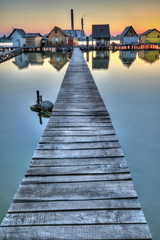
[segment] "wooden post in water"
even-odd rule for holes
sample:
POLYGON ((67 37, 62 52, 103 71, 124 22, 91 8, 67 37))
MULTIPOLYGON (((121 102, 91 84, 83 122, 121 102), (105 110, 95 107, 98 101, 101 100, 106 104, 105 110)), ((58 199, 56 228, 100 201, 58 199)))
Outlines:
POLYGON ((37 101, 36 101, 38 105, 40 103, 39 99, 40 95, 39 96, 39 91, 37 91, 37 101))
POLYGON ((89 45, 89 37, 87 35, 86 40, 86 46, 88 49, 89 45))

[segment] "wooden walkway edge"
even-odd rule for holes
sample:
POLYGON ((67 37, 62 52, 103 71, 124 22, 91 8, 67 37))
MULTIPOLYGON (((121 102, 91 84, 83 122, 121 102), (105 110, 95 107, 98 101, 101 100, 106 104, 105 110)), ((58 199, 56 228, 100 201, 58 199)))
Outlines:
POLYGON ((50 118, 45 130, 35 151, 29 168, 16 193, 13 201, 0 227, 0 239, 5 240, 46 240, 50 239, 59 240, 89 240, 144 239, 142 240, 152 239, 149 229, 137 198, 130 173, 123 153, 114 130, 111 120, 88 67, 79 48, 74 48, 73 54, 60 89, 51 118, 50 118))

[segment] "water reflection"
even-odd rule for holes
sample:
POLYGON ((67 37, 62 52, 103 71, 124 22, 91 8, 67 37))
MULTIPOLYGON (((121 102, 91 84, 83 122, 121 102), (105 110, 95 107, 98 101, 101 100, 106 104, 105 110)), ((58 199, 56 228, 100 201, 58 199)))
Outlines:
POLYGON ((119 57, 123 64, 125 66, 129 68, 132 64, 136 58, 137 51, 120 51, 119 53, 119 57))
POLYGON ((93 52, 92 53, 92 69, 105 69, 107 70, 109 66, 109 51, 95 51, 93 52))
POLYGON ((24 69, 28 68, 29 63, 28 60, 27 55, 23 53, 15 57, 15 61, 12 62, 19 68, 17 69, 24 69))
POLYGON ((51 53, 44 53, 40 52, 42 53, 23 53, 17 56, 16 56, 14 61, 12 61, 18 68, 18 69, 22 70, 25 69, 29 67, 29 65, 32 66, 43 65, 45 59, 49 58, 49 60, 48 62, 58 71, 60 71, 65 65, 69 60, 71 58, 71 54, 69 53, 55 53, 57 52, 51 53))
POLYGON ((44 61, 44 54, 42 53, 28 53, 27 55, 29 64, 32 65, 43 65, 44 61))
POLYGON ((60 71, 69 60, 69 55, 64 53, 57 53, 53 52, 55 53, 51 53, 49 63, 58 71, 60 71))
POLYGON ((153 63, 159 59, 160 52, 155 50, 153 51, 149 50, 151 51, 145 50, 140 51, 138 53, 138 57, 142 59, 146 62, 151 63, 153 63))

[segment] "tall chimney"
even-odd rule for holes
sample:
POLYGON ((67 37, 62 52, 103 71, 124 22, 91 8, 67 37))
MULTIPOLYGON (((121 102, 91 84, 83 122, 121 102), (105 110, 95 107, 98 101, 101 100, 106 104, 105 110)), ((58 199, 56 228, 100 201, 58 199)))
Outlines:
POLYGON ((71 30, 74 30, 74 16, 73 9, 71 9, 71 30))
POLYGON ((82 29, 81 37, 85 36, 84 35, 84 25, 83 18, 81 18, 81 31, 82 29))
POLYGON ((84 31, 84 25, 83 18, 81 18, 81 30, 84 31))

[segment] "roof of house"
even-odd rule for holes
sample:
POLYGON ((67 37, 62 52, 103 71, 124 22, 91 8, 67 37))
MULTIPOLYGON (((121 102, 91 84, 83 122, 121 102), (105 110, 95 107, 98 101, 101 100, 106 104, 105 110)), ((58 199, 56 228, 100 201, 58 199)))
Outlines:
POLYGON ((59 27, 55 26, 52 30, 48 35, 49 36, 52 31, 56 28, 65 36, 68 37, 70 37, 65 33, 66 32, 59 27))
POLYGON ((28 33, 24 36, 27 38, 34 38, 38 36, 42 36, 41 37, 43 36, 39 33, 28 33))
POLYGON ((19 29, 15 28, 8 37, 12 37, 11 36, 16 30, 18 32, 21 37, 25 37, 26 33, 23 29, 19 29))
POLYGON ((92 37, 95 38, 110 38, 110 31, 109 24, 104 24, 102 25, 92 25, 92 37))
POLYGON ((150 29, 141 34, 142 35, 146 35, 155 30, 157 31, 160 32, 160 31, 158 31, 158 30, 154 28, 155 29, 150 29))
MULTIPOLYGON (((135 31, 132 26, 127 26, 121 34, 120 36, 122 37, 126 37, 125 36, 130 29, 131 29, 137 34, 135 31)), ((139 35, 137 35, 137 36, 138 36, 139 35)))
POLYGON ((68 36, 78 38, 82 38, 80 37, 85 36, 85 34, 83 30, 63 30, 68 36))

